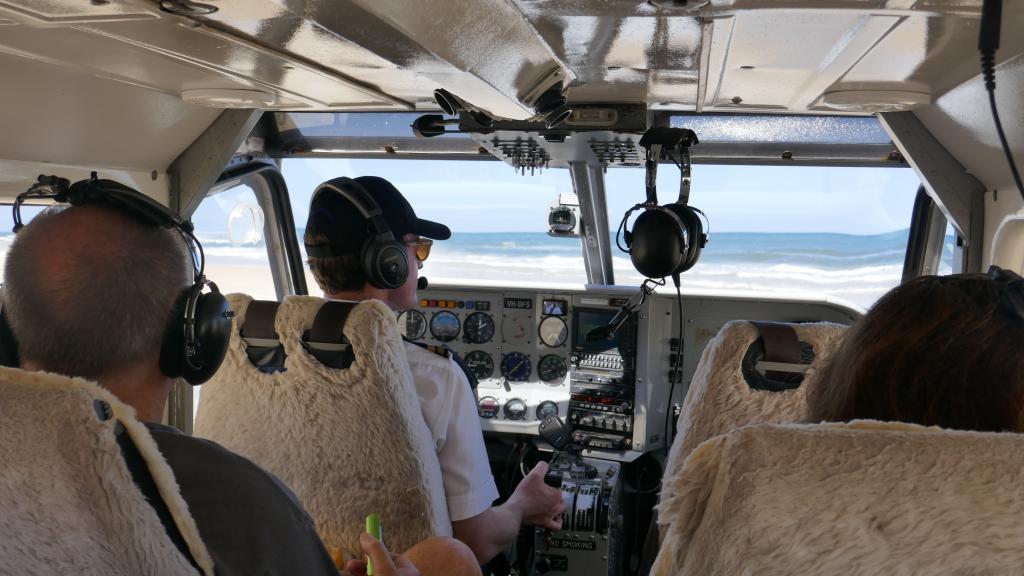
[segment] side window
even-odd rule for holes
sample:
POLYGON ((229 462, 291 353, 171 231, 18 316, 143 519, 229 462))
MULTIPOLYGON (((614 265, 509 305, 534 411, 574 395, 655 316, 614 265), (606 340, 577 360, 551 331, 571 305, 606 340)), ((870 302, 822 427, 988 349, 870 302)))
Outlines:
MULTIPOLYGON (((12 206, 9 204, 0 205, 0 271, 2 271, 6 258, 7 253, 14 240, 12 206)), ((29 205, 21 207, 21 216, 23 223, 28 224, 34 216, 45 210, 46 206, 33 206, 29 205)), ((2 283, 2 277, 0 277, 0 283, 2 283)))
POLYGON ((954 269, 955 263, 954 259, 956 251, 957 234, 951 223, 947 223, 938 270, 938 275, 948 275, 954 273, 954 269))
MULTIPOLYGON (((206 259, 206 277, 217 285, 222 293, 242 292, 260 300, 277 300, 264 231, 264 215, 252 188, 245 184, 241 184, 205 198, 192 216, 196 237, 202 244, 206 259)), ((193 419, 198 408, 202 386, 194 386, 193 391, 193 419)))
POLYGON ((202 244, 206 258, 206 277, 217 285, 222 293, 243 292, 256 299, 273 300, 277 298, 265 237, 265 217, 254 192, 248 185, 242 184, 205 198, 192 217, 196 236, 202 244))

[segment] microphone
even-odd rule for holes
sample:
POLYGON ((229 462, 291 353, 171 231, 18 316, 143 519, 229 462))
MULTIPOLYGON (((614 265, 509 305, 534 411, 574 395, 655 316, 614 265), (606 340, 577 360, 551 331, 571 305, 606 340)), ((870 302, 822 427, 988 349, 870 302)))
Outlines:
MULTIPOLYGON (((647 295, 653 293, 657 286, 662 286, 666 283, 664 279, 656 280, 648 278, 644 280, 640 287, 640 293, 622 305, 615 315, 607 325, 598 327, 588 331, 584 339, 589 342, 605 339, 612 339, 616 333, 629 318, 630 314, 641 307, 645 301, 647 295), (639 299, 634 304, 633 299, 638 297, 639 299)), ((674 277, 678 287, 678 273, 674 277)))
POLYGON ((428 285, 428 281, 426 277, 418 277, 417 284, 417 289, 420 290, 426 289, 428 285))
POLYGON ((629 302, 622 306, 607 325, 598 327, 588 331, 585 337, 586 341, 591 342, 606 339, 610 340, 626 321, 629 317, 631 311, 629 302))

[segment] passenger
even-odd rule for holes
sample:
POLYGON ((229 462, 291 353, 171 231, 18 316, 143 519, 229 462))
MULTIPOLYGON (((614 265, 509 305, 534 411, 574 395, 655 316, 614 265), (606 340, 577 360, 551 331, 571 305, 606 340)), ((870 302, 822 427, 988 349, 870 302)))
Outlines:
MULTIPOLYGON (((173 305, 183 288, 191 284, 192 270, 184 244, 178 233, 139 222, 116 208, 89 205, 44 211, 18 233, 8 254, 4 271, 5 308, 25 369, 52 372, 94 380, 135 409, 138 419, 145 423, 173 472, 220 576, 264 574, 338 575, 338 570, 315 532, 314 525, 292 493, 278 479, 247 460, 209 441, 191 437, 160 423, 174 380, 163 375, 159 363, 161 346, 173 305)), ((375 560, 375 574, 418 575, 410 560, 426 573, 478 573, 478 567, 469 549, 454 539, 437 539, 418 544, 403 557, 394 557, 377 541, 364 536, 359 545, 375 560)), ((363 564, 353 561, 347 568, 360 573, 363 564)))
POLYGON ((871 310, 847 331, 842 344, 821 369, 817 386, 808 391, 810 422, 864 419, 905 422, 963 430, 1024 432, 1024 281, 1014 273, 993 267, 988 275, 976 274, 919 277, 896 287, 880 299, 871 310))
MULTIPOLYGON (((469 545, 481 563, 486 563, 514 541, 522 523, 557 529, 561 526, 560 515, 565 507, 560 491, 543 483, 548 464, 540 463, 521 481, 510 498, 500 506, 490 506, 499 496, 490 470, 473 395, 466 375, 453 358, 407 342, 405 349, 425 420, 432 434, 441 467, 446 498, 454 536, 469 545)), ((368 235, 369 223, 351 202, 339 194, 319 194, 314 197, 305 233, 306 249, 321 256, 309 258, 310 268, 326 298, 335 300, 358 301, 378 299, 397 311, 415 308, 417 304, 417 272, 428 255, 432 240, 448 240, 451 231, 442 224, 419 219, 407 201, 391 183, 382 178, 365 176, 355 179, 378 204, 395 239, 404 244, 410 271, 404 283, 396 289, 378 288, 370 284, 363 271, 360 253, 368 235)), ((328 182, 340 187, 345 185, 338 179, 328 182)))

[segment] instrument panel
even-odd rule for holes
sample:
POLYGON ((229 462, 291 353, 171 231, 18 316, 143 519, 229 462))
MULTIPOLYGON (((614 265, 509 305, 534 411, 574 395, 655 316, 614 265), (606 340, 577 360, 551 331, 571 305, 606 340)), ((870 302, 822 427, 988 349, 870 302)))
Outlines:
POLYGON ((567 419, 569 398, 571 295, 557 292, 535 293, 512 291, 471 291, 430 289, 419 291, 419 307, 401 313, 397 319, 403 335, 412 340, 437 345, 445 345, 457 352, 478 380, 478 410, 484 430, 535 435, 537 426, 546 415, 555 414, 567 419))
POLYGON ((484 287, 461 288, 443 286, 420 290, 418 306, 397 316, 400 329, 408 339, 433 345, 445 345, 456 351, 480 382, 475 396, 483 432, 538 436, 538 425, 547 415, 556 414, 573 430, 573 441, 605 459, 630 461, 643 453, 665 447, 673 406, 680 407, 705 345, 731 319, 758 319, 770 321, 828 320, 848 324, 857 314, 833 303, 695 296, 683 296, 684 332, 679 332, 679 311, 674 294, 654 294, 629 315, 616 336, 592 342, 586 335, 612 322, 625 302, 638 293, 635 288, 608 286, 599 290, 511 289, 484 287), (682 368, 671 383, 675 366, 682 368))

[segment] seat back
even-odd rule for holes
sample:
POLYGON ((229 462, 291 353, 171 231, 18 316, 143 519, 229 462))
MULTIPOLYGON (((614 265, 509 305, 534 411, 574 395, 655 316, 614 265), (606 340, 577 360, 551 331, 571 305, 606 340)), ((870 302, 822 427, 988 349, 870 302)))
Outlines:
POLYGON ((853 575, 906 574, 953 575, 1020 574, 1024 568, 1024 470, 1019 461, 1024 449, 1024 435, 949 431, 904 424, 861 421, 848 424, 749 425, 708 441, 697 448, 676 475, 665 479, 659 513, 664 539, 652 573, 658 576, 749 574, 836 574, 853 575))
POLYGON ((756 423, 793 422, 804 420, 807 414, 806 394, 814 379, 814 368, 836 348, 846 327, 840 324, 826 323, 782 324, 792 328, 800 345, 803 364, 810 364, 802 382, 773 382, 771 369, 767 375, 756 372, 756 359, 763 357, 764 343, 759 328, 749 321, 734 321, 725 324, 705 348, 689 388, 677 425, 677 434, 670 451, 665 473, 667 478, 682 464, 686 457, 701 442, 740 426, 756 423))
MULTIPOLYGON (((353 357, 348 368, 329 368, 316 359, 302 342, 326 300, 303 296, 289 296, 277 309, 275 326, 285 354, 283 370, 260 369, 250 360, 242 334, 251 298, 237 293, 227 297, 236 315, 227 357, 219 372, 203 387, 194 432, 245 456, 279 477, 294 491, 315 522, 322 540, 338 561, 363 555, 356 543, 370 512, 382 516, 390 549, 403 550, 428 537, 451 534, 439 463, 420 406, 393 311, 378 301, 366 301, 352 308, 335 334, 344 334, 353 357)), ((273 349, 264 337, 255 343, 273 349)))
POLYGON ((177 531, 202 574, 213 576, 213 564, 170 470, 144 426, 135 419, 133 410, 90 381, 0 367, 0 481, 0 555, 3 574, 139 574, 194 575, 199 574, 170 538, 167 528, 136 485, 117 442, 127 440, 138 450, 177 531))

